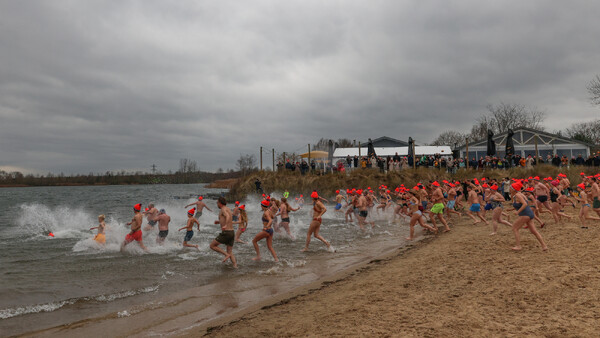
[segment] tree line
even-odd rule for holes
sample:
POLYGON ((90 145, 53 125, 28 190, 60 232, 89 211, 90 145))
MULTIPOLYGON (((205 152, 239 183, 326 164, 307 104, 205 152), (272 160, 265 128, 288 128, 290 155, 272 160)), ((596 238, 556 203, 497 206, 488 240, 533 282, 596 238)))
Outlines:
POLYGON ((5 186, 53 186, 76 185, 125 185, 148 184, 178 184, 207 183, 223 179, 238 178, 242 176, 242 172, 230 170, 226 171, 221 169, 214 173, 201 171, 198 167, 195 161, 188 159, 182 159, 180 162, 180 168, 177 172, 160 173, 128 172, 124 170, 116 172, 110 171, 103 173, 95 173, 70 175, 49 173, 45 175, 35 174, 24 174, 18 171, 8 172, 0 169, 0 185, 5 186))

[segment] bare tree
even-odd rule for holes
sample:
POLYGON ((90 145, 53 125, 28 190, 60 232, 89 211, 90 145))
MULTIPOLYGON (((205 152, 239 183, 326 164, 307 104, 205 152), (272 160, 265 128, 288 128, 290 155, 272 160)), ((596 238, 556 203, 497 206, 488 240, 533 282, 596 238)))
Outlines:
POLYGON ((190 159, 184 158, 186 159, 180 159, 180 163, 179 170, 180 173, 189 173, 196 172, 198 171, 197 162, 190 159))
POLYGON ((578 123, 573 124, 565 130, 565 134, 569 137, 581 141, 597 145, 600 145, 600 119, 596 119, 596 120, 588 122, 578 123))
POLYGON ((465 139, 468 135, 455 131, 445 131, 437 137, 437 139, 431 143, 431 145, 438 146, 447 145, 453 147, 456 143, 459 147, 465 144, 465 139))
POLYGON ((534 108, 529 108, 523 105, 512 103, 501 103, 497 106, 489 105, 487 107, 490 115, 484 115, 477 119, 471 130, 470 137, 474 139, 482 139, 487 137, 487 131, 490 130, 496 134, 507 132, 510 129, 515 129, 519 127, 525 127, 540 130, 544 130, 543 122, 545 118, 545 113, 534 108))
POLYGON ((312 146, 312 150, 316 150, 327 151, 328 149, 329 143, 329 139, 321 138, 317 143, 312 146))
POLYGON ((337 147, 344 148, 352 147, 352 141, 348 139, 344 138, 341 138, 336 141, 337 145, 337 147))
POLYGON ((590 99, 593 105, 600 105, 600 75, 596 75, 596 77, 588 84, 587 89, 591 96, 590 99))
POLYGON ((245 174, 249 171, 254 169, 256 166, 256 159, 255 155, 251 155, 247 154, 245 155, 240 155, 240 158, 237 160, 236 165, 239 171, 240 171, 244 174, 245 174))

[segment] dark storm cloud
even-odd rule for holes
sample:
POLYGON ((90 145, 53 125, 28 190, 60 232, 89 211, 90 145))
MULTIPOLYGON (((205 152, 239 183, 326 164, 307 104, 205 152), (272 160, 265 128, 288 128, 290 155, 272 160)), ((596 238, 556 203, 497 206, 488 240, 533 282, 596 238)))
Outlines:
POLYGON ((233 168, 240 154, 257 153, 260 146, 280 152, 305 151, 307 143, 313 143, 322 137, 363 140, 384 135, 406 140, 410 135, 421 143, 430 142, 443 130, 469 131, 474 119, 486 112, 485 105, 511 101, 547 111, 546 129, 558 130, 578 121, 598 117, 598 108, 590 106, 585 87, 596 73, 600 47, 595 43, 600 24, 596 18, 600 3, 547 1, 482 3, 477 1, 446 2, 354 1, 254 1, 250 2, 148 1, 16 1, 0 3, 0 165, 40 172, 84 173, 111 170, 148 170, 153 162, 162 170, 177 169, 179 158, 194 158, 202 169, 233 168))

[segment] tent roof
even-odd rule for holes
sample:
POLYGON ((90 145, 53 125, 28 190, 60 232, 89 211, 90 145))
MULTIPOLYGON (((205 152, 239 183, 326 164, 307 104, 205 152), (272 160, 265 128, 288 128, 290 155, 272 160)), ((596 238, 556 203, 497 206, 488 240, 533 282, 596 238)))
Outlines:
MULTIPOLYGON (((329 153, 325 151, 320 151, 316 150, 310 152, 310 158, 327 158, 329 157, 329 153)), ((309 152, 307 152, 300 155, 303 158, 308 158, 309 156, 309 152)))

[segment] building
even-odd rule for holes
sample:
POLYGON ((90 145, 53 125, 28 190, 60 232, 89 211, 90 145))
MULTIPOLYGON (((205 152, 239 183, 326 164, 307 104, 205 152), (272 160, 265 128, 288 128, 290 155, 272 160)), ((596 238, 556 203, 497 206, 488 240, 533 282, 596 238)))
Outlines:
MULTIPOLYGON (((536 155, 536 145, 540 157, 545 158, 549 155, 567 156, 569 159, 581 155, 585 158, 590 155, 590 145, 580 141, 554 134, 529 128, 522 127, 514 130, 513 141, 515 150, 515 154, 524 157, 536 155)), ((487 138, 473 142, 469 142, 469 151, 468 158, 474 158, 478 159, 487 155, 487 138)), ((504 132, 493 137, 496 144, 496 157, 502 158, 505 157, 505 152, 506 140, 508 133, 504 132)), ((460 157, 466 157, 466 145, 459 148, 460 157)))
MULTIPOLYGON (((389 137, 385 136, 383 136, 372 140, 373 146, 376 148, 401 147, 408 147, 408 142, 406 142, 389 137)), ((360 143, 361 147, 365 147, 368 145, 368 141, 360 143)))

